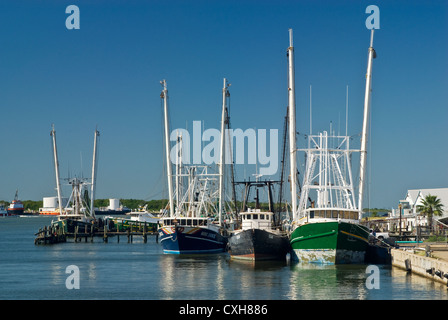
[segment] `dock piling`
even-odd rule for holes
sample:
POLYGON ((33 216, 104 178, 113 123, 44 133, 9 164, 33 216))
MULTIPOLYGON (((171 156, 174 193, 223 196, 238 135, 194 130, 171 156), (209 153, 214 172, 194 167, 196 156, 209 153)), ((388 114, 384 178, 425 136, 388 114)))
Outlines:
POLYGON ((147 228, 146 223, 145 221, 143 228, 143 239, 144 243, 147 243, 147 228))
POLYGON ((103 242, 107 243, 108 241, 107 228, 105 224, 104 226, 103 241, 103 242))

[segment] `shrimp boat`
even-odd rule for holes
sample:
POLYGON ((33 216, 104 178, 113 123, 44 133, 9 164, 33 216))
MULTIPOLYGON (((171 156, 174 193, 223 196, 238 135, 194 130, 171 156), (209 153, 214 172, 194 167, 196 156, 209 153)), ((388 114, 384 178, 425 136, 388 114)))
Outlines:
POLYGON ((161 226, 158 230, 160 243, 165 254, 198 254, 221 253, 225 251, 228 239, 223 235, 225 231, 223 220, 224 216, 224 191, 223 187, 224 181, 224 121, 227 110, 226 101, 228 94, 228 84, 224 78, 222 119, 221 128, 221 155, 219 169, 219 173, 210 173, 208 166, 182 164, 182 136, 178 135, 176 166, 176 172, 174 177, 172 173, 170 142, 170 132, 168 120, 168 93, 166 81, 161 81, 163 88, 161 95, 164 107, 165 137, 167 171, 169 200, 168 206, 160 219, 161 226), (175 192, 173 188, 173 177, 176 185, 175 192))
POLYGON ((368 242, 369 229, 360 224, 362 209, 366 161, 367 131, 370 103, 372 59, 376 56, 373 46, 373 36, 374 32, 372 28, 370 45, 368 52, 368 61, 364 107, 363 129, 360 144, 360 150, 354 150, 350 144, 351 136, 336 135, 332 130, 308 136, 308 147, 303 149, 297 149, 296 145, 294 81, 294 65, 292 37, 292 30, 290 30, 290 45, 288 49, 289 69, 290 143, 291 183, 293 218, 291 226, 290 242, 292 248, 291 259, 301 262, 311 262, 329 264, 347 264, 364 263, 368 242), (297 186, 296 151, 304 151, 306 156, 306 169, 303 179, 299 202, 297 206, 297 186), (359 197, 355 200, 355 193, 354 182, 351 167, 351 158, 353 152, 359 152, 360 164, 359 197))
POLYGON ((67 179, 69 184, 72 188, 71 194, 67 202, 67 205, 63 208, 62 194, 59 175, 59 166, 56 139, 56 132, 53 125, 51 133, 53 145, 53 151, 57 193, 58 197, 58 209, 59 213, 57 221, 52 221, 52 226, 61 229, 66 232, 72 233, 76 231, 77 227, 81 231, 88 230, 94 226, 96 221, 94 207, 95 191, 96 173, 97 143, 99 135, 99 131, 95 130, 94 137, 94 145, 92 171, 92 176, 90 184, 87 178, 80 178, 76 177, 67 179), (90 188, 90 196, 88 194, 90 188))
POLYGON ((237 182, 245 185, 245 197, 243 205, 244 211, 239 213, 242 225, 241 229, 232 231, 229 240, 228 252, 233 259, 257 261, 266 260, 286 260, 286 255, 290 250, 290 246, 287 234, 283 231, 279 222, 280 216, 274 213, 274 205, 272 197, 272 185, 279 181, 267 181, 251 181, 237 182), (263 211, 260 209, 258 189, 264 187, 268 188, 268 195, 269 211, 263 211), (256 199, 255 208, 247 208, 246 204, 252 186, 256 186, 256 199))

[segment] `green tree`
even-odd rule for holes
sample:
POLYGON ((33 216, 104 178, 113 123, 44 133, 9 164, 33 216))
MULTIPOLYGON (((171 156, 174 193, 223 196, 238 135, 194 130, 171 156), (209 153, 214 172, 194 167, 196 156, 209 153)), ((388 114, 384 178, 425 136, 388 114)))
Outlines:
POLYGON ((103 207, 105 207, 109 206, 109 199, 95 199, 94 202, 94 206, 98 208, 103 207))
POLYGON ((423 199, 422 200, 422 204, 417 206, 417 208, 418 212, 427 217, 430 230, 432 230, 432 220, 434 215, 437 216, 441 216, 443 212, 443 204, 442 204, 440 199, 435 196, 429 194, 423 199))

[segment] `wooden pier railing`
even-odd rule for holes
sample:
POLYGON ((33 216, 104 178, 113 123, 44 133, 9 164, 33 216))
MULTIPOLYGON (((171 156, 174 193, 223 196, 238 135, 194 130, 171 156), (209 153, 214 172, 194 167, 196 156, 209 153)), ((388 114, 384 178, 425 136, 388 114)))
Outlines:
POLYGON ((141 231, 134 231, 132 227, 124 231, 109 231, 106 225, 105 225, 102 231, 92 225, 93 226, 83 228, 75 227, 74 232, 66 232, 62 229, 50 226, 46 226, 35 234, 36 236, 34 243, 36 244, 52 244, 64 242, 67 242, 67 239, 73 239, 74 242, 80 242, 84 239, 85 242, 93 242, 95 237, 102 237, 103 242, 107 243, 110 237, 116 237, 118 242, 120 242, 120 236, 124 236, 127 237, 127 242, 132 244, 134 236, 141 236, 144 243, 146 243, 148 235, 156 235, 156 242, 158 242, 158 231, 147 231, 148 229, 145 224, 141 231))

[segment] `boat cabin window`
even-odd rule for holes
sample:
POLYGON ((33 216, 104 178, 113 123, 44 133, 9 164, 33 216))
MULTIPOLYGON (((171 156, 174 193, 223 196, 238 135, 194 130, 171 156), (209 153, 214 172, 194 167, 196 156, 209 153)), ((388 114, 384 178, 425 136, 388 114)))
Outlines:
POLYGON ((245 220, 259 219, 262 220, 269 220, 271 219, 269 214, 242 214, 242 219, 245 220))
POLYGON ((186 219, 185 218, 181 219, 166 219, 162 220, 164 225, 167 226, 172 226, 176 224, 183 225, 202 226, 207 225, 207 219, 201 218, 190 218, 186 219))

